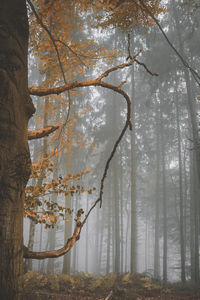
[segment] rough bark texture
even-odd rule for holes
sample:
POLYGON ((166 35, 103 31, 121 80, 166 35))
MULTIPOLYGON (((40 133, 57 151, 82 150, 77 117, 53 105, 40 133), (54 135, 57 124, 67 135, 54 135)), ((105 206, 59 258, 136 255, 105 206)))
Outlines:
POLYGON ((27 74, 28 31, 28 25, 25 0, 1 0, 0 3, 0 203, 1 207, 0 214, 0 299, 8 300, 6 299, 18 300, 22 298, 21 295, 23 268, 23 210, 24 188, 30 175, 30 160, 27 139, 27 125, 29 117, 33 114, 34 108, 30 99, 28 91, 27 74))

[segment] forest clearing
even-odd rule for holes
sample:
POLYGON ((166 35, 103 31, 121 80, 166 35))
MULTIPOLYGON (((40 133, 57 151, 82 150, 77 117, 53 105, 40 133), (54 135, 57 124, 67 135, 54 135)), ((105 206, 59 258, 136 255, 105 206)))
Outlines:
POLYGON ((0 300, 80 299, 107 300, 200 299, 200 73, 200 0, 0 0, 0 300))

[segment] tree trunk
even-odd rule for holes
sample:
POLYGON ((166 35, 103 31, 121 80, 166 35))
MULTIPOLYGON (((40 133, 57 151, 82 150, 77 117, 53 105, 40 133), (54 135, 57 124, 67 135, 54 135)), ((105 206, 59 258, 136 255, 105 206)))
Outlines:
POLYGON ((161 138, 161 156, 162 174, 162 178, 163 198, 163 281, 166 282, 167 280, 167 260, 168 244, 167 223, 167 207, 166 188, 166 173, 165 158, 166 154, 165 153, 164 134, 164 130, 162 106, 160 109, 160 118, 161 138))
POLYGON ((8 300, 17 300, 22 299, 23 256, 23 218, 24 190, 30 174, 30 168, 31 164, 27 140, 27 125, 29 117, 34 113, 34 108, 28 93, 27 70, 28 36, 28 25, 25 0, 1 0, 0 5, 0 204, 1 204, 0 217, 0 299, 8 300))
POLYGON ((131 133, 131 243, 130 264, 131 264, 130 268, 130 272, 133 273, 137 271, 137 230, 136 211, 136 207, 137 209, 136 202, 136 178, 135 149, 135 111, 134 104, 135 98, 134 73, 134 69, 133 67, 132 76, 132 118, 133 130, 131 133))
MULTIPOLYGON (((62 273, 65 274, 70 274, 71 266, 71 252, 69 252, 65 254, 63 262, 63 268, 62 273)), ((64 236, 64 241, 66 242, 69 237, 71 236, 72 230, 72 220, 70 215, 69 220, 69 222, 65 223, 64 236)), ((72 170, 72 151, 70 148, 70 150, 66 155, 66 169, 67 173, 71 174, 72 170)), ((71 195, 67 195, 65 198, 65 208, 67 208, 71 209, 71 195)))
POLYGON ((119 158, 115 157, 113 163, 114 161, 113 172, 113 184, 114 192, 113 190, 114 196, 114 202, 115 220, 115 252, 114 267, 114 271, 115 273, 119 273, 120 271, 120 236, 119 217, 119 191, 118 176, 117 167, 118 167, 117 163, 118 159, 119 158))
POLYGON ((176 120, 177 130, 178 148, 178 152, 179 172, 179 196, 180 200, 179 204, 180 216, 180 246, 181 266, 181 280, 184 285, 185 282, 185 246, 184 227, 184 214, 183 201, 184 203, 183 194, 183 187, 182 168, 182 160, 181 145, 181 141, 180 122, 179 109, 178 102, 178 98, 177 85, 176 88, 175 102, 176 112, 176 120))
MULTIPOLYGON (((154 278, 159 280, 160 276, 160 258, 159 239, 159 230, 160 220, 159 216, 160 212, 160 142, 159 123, 159 119, 158 110, 156 107, 156 186, 155 205, 155 224, 154 243, 154 278)), ((158 105, 158 103, 155 104, 158 105)))
POLYGON ((111 230, 111 206, 112 192, 110 187, 109 185, 108 192, 108 197, 107 206, 108 204, 107 211, 107 224, 108 232, 107 243, 107 247, 106 252, 107 250, 106 259, 106 274, 109 274, 110 270, 110 264, 111 264, 110 260, 111 244, 111 235, 112 237, 111 230))

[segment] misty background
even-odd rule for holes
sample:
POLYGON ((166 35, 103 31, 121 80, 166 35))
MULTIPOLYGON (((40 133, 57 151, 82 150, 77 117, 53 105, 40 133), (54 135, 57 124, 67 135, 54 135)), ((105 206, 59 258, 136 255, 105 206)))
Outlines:
MULTIPOLYGON (((200 155, 199 132, 200 113, 199 88, 188 70, 169 46, 156 25, 148 30, 135 25, 130 33, 130 47, 132 57, 141 49, 142 53, 138 58, 153 72, 160 76, 152 76, 141 66, 137 64, 109 75, 106 81, 119 85, 123 81, 127 82, 122 86, 132 100, 132 118, 133 130, 127 132, 119 146, 110 166, 104 188, 102 208, 96 207, 89 218, 81 233, 80 239, 68 254, 57 259, 31 260, 26 261, 26 267, 40 272, 72 274, 76 272, 86 272, 100 274, 132 272, 143 272, 152 277, 166 281, 186 281, 199 282, 200 193, 200 155)), ((80 89, 70 96, 72 100, 70 119, 61 134, 56 133, 47 138, 29 142, 33 162, 37 162, 40 156, 54 149, 60 149, 52 176, 56 177, 77 173, 87 168, 91 171, 81 177, 80 184, 87 190, 95 188, 91 194, 87 192, 68 196, 54 194, 45 197, 75 210, 68 217, 68 222, 61 221, 58 228, 46 229, 44 224, 36 224, 25 217, 24 224, 24 243, 36 251, 52 250, 62 247, 73 231, 75 214, 80 207, 86 213, 98 197, 101 178, 109 155, 120 133, 126 118, 126 104, 123 98, 113 92, 94 87, 80 89)), ((166 2, 167 12, 159 18, 170 41, 194 69, 200 70, 200 9, 187 5, 181 6, 172 0, 166 2)), ((73 80, 82 80, 96 77, 110 67, 125 62, 128 55, 128 35, 114 28, 108 30, 92 29, 87 26, 87 16, 82 14, 79 21, 85 24, 75 38, 85 37, 95 39, 97 43, 111 50, 125 51, 109 65, 102 59, 98 60, 94 69, 86 69, 86 76, 74 75, 73 80)), ((61 96, 59 101, 51 97, 40 98, 32 97, 38 114, 30 121, 29 128, 35 129, 65 121, 67 115, 66 96, 61 96)), ((30 68, 29 81, 30 85, 39 85, 46 79, 37 67, 38 58, 30 55, 30 68)), ((40 179, 30 179, 30 184, 41 184, 40 179)))

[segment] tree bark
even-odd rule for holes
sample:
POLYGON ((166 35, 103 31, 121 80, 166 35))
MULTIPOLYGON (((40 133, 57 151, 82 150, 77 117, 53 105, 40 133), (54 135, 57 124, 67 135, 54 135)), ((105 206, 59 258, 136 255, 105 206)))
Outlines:
POLYGON ((17 300, 22 299, 23 254, 23 216, 24 190, 30 174, 30 168, 31 164, 27 140, 27 124, 30 117, 34 112, 34 108, 29 96, 28 87, 27 61, 28 47, 28 24, 25 0, 2 0, 0 3, 0 206, 1 204, 0 216, 0 299, 9 300, 17 300))

